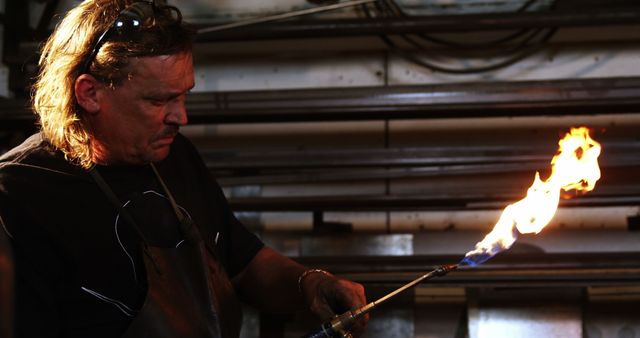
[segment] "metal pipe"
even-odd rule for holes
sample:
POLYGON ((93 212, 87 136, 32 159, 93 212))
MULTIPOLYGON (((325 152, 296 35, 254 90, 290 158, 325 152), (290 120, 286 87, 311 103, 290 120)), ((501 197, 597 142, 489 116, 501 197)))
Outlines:
POLYGON ((440 277, 457 268, 457 264, 452 265, 442 265, 426 273, 414 280, 408 283, 373 302, 367 304, 357 309, 348 311, 333 318, 331 321, 323 323, 319 329, 304 336, 301 338, 324 338, 345 337, 350 337, 348 331, 355 321, 371 311, 378 306, 406 290, 411 288, 423 281, 436 277, 440 277))
MULTIPOLYGON (((586 27, 593 26, 637 24, 640 19, 640 6, 629 6, 621 8, 612 8, 605 11, 595 8, 515 13, 491 13, 452 15, 413 16, 409 17, 364 19, 357 18, 322 20, 310 20, 268 24, 237 31, 232 30, 221 32, 227 25, 203 29, 198 33, 210 33, 203 36, 198 36, 199 40, 211 42, 218 41, 307 38, 359 36, 371 36, 383 34, 399 34, 468 32, 559 27, 586 27)), ((286 13, 292 14, 297 12, 286 13)))
POLYGON ((356 0, 354 1, 350 1, 319 7, 284 13, 280 14, 257 18, 210 27, 199 29, 196 33, 201 34, 215 32, 246 26, 261 23, 282 20, 294 17, 313 14, 321 12, 355 6, 376 1, 378 0, 356 0))

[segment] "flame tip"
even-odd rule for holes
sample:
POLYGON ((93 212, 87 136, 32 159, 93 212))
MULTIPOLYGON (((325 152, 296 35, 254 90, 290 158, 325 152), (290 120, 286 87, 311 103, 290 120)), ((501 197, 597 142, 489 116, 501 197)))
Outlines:
POLYGON ((557 211, 559 200, 568 196, 567 191, 573 190, 575 195, 593 190, 597 181, 601 175, 597 160, 601 151, 601 145, 589 136, 590 129, 585 126, 571 128, 559 142, 558 153, 551 159, 551 175, 545 180, 540 179, 540 173, 536 172, 533 184, 528 188, 526 197, 519 201, 509 205, 505 208, 494 228, 483 240, 476 244, 475 249, 467 253, 460 264, 473 266, 481 264, 499 252, 508 248, 516 241, 518 233, 539 233, 551 220, 557 211))

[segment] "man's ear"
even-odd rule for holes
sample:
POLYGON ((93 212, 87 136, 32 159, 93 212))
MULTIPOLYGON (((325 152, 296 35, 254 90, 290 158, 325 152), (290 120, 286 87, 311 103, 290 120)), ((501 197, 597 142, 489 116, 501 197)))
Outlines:
POLYGON ((101 85, 92 75, 86 74, 82 74, 75 81, 74 87, 76 99, 81 108, 89 114, 94 115, 98 113, 100 109, 100 105, 98 96, 98 92, 101 85))

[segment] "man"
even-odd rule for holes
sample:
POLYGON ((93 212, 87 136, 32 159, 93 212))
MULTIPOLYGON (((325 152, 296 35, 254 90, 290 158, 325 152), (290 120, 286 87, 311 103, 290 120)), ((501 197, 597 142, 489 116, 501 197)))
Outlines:
MULTIPOLYGON (((363 286, 336 277, 324 271, 306 268, 265 246, 235 219, 217 183, 212 179, 193 146, 177 130, 188 122, 184 97, 194 85, 190 30, 182 22, 179 10, 159 1, 86 0, 68 13, 44 45, 40 61, 40 73, 34 88, 34 108, 40 119, 41 131, 0 158, 0 211, 12 242, 16 273, 16 337, 237 337, 239 328, 238 298, 266 312, 298 311, 307 307, 324 321, 337 313, 365 304, 363 286)), ((363 317, 353 329, 356 336, 362 332, 367 320, 363 317)))

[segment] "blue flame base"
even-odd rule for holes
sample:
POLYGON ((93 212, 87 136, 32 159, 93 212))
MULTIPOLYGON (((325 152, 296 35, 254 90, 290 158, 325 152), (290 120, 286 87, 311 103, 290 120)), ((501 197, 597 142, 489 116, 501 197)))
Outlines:
POLYGON ((459 265, 463 266, 465 265, 472 266, 476 266, 481 264, 485 262, 490 259, 493 255, 489 253, 486 253, 482 254, 478 254, 465 257, 460 261, 459 265))

